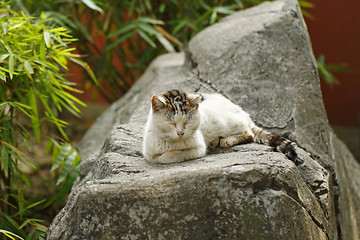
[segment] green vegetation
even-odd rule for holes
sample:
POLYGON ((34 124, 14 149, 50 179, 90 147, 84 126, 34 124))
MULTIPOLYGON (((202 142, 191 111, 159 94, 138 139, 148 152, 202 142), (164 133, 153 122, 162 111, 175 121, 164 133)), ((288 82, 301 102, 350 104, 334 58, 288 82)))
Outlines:
POLYGON ((0 2, 0 24, 1 28, 0 51, 0 150, 1 157, 0 181, 0 233, 4 236, 13 238, 10 232, 25 239, 41 239, 47 228, 41 224, 42 220, 31 217, 33 209, 45 204, 58 203, 66 196, 78 174, 80 158, 76 151, 66 142, 68 138, 64 131, 67 123, 58 118, 58 113, 64 109, 79 117, 81 112, 75 104, 85 105, 81 101, 73 96, 70 92, 79 92, 65 78, 62 72, 67 70, 67 61, 71 60, 79 64, 91 73, 87 65, 78 59, 78 56, 71 52, 75 49, 67 47, 75 41, 67 29, 62 27, 55 27, 48 24, 49 20, 43 13, 39 18, 28 17, 23 13, 18 13, 10 9, 10 1, 0 2), (59 192, 50 200, 34 199, 30 196, 26 196, 24 188, 33 184, 20 168, 19 165, 24 165, 30 168, 36 168, 32 161, 26 158, 26 152, 32 152, 33 142, 39 142, 43 137, 43 125, 54 126, 63 140, 59 141, 49 138, 48 151, 52 153, 54 161, 51 169, 57 179, 55 185, 59 186, 59 192))
MULTIPOLYGON (((160 54, 166 52, 174 52, 184 50, 187 43, 195 34, 224 17, 236 11, 262 3, 265 0, 196 0, 169 0, 150 0, 140 1, 136 0, 122 1, 84 1, 66 0, 40 0, 38 1, 24 1, 18 7, 30 13, 35 16, 39 16, 43 12, 52 17, 54 22, 70 29, 75 37, 79 39, 81 44, 77 44, 77 48, 84 57, 85 62, 89 63, 95 74, 100 84, 95 85, 99 93, 109 102, 113 102, 123 95, 141 75, 150 61, 160 54)), ((306 0, 299 1, 303 9, 310 8, 314 5, 306 0)), ((84 89, 92 86, 94 81, 86 82, 89 78, 85 76, 84 89)), ((310 16, 310 14, 303 10, 304 15, 310 16)))
POLYGON ((326 64, 325 61, 325 56, 321 54, 317 60, 317 64, 319 72, 319 73, 322 78, 327 84, 331 86, 335 85, 340 84, 339 80, 331 73, 336 72, 350 72, 350 69, 344 63, 340 64, 326 64))
MULTIPOLYGON (((59 113, 65 110, 76 116, 81 116, 79 105, 85 105, 72 94, 80 92, 65 77, 69 60, 79 65, 84 69, 84 88, 95 86, 100 94, 111 103, 125 93, 146 68, 149 62, 161 53, 183 51, 188 41, 197 33, 209 25, 234 12, 263 2, 263 0, 181 0, 160 1, 150 0, 103 1, 87 0, 22 0, 13 1, 5 0, 0 3, 0 190, 0 239, 42 239, 46 230, 42 220, 35 217, 38 211, 58 205, 66 196, 78 175, 81 160, 75 149, 68 143, 69 139, 65 132, 67 123, 59 118, 59 113), (54 176, 51 185, 58 192, 44 198, 30 194, 25 189, 32 191, 32 183, 20 166, 24 165, 31 169, 39 167, 27 156, 33 151, 34 145, 44 140, 48 140, 45 151, 52 156, 53 162, 50 170, 54 176), (75 49, 80 55, 74 54, 75 49), (46 130, 52 127, 52 131, 46 130)), ((327 82, 332 83, 337 82, 328 70, 344 70, 324 63, 324 58, 320 57, 318 61, 319 71, 327 82)), ((305 1, 299 1, 303 8, 313 7, 312 3, 305 1)), ((311 16, 303 10, 305 16, 311 16)))

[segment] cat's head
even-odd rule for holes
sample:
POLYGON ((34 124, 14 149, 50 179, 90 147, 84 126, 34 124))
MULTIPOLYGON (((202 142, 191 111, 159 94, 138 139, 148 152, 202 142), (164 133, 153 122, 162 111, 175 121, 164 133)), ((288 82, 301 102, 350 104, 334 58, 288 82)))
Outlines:
POLYGON ((201 95, 197 95, 191 96, 179 90, 172 90, 166 92, 159 96, 154 94, 151 99, 152 107, 152 111, 153 123, 163 136, 169 140, 174 139, 185 139, 193 135, 198 128, 200 124, 200 116, 198 110, 199 104, 201 100, 201 95))

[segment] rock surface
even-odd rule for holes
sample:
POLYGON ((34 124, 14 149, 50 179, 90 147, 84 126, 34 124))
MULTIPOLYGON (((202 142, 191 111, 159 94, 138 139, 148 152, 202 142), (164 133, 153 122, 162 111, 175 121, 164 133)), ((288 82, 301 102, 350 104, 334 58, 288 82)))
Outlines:
POLYGON ((316 65, 305 25, 296 0, 280 0, 239 12, 204 30, 190 41, 186 54, 169 54, 158 57, 126 95, 107 110, 87 133, 79 146, 83 159, 80 180, 73 188, 67 204, 53 221, 47 233, 47 239, 305 239, 359 239, 360 183, 354 176, 359 176, 360 168, 347 149, 334 135, 328 125, 322 99, 316 65), (150 106, 149 99, 153 93, 161 93, 174 87, 191 92, 220 92, 249 112, 258 125, 280 134, 287 133, 290 138, 298 144, 297 150, 302 161, 297 166, 280 153, 274 152, 268 147, 254 143, 236 146, 229 149, 216 149, 203 158, 175 164, 159 165, 147 163, 141 155, 142 132, 150 106))

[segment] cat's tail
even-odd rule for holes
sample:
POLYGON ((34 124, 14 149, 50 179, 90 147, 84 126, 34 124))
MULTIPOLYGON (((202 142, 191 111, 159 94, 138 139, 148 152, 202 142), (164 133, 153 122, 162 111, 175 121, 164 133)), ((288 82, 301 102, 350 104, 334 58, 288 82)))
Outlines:
POLYGON ((297 154, 294 145, 296 144, 289 140, 284 137, 269 132, 259 127, 255 126, 251 129, 254 135, 254 142, 260 143, 263 144, 273 147, 275 151, 281 152, 289 159, 295 162, 296 162, 297 158, 297 154))

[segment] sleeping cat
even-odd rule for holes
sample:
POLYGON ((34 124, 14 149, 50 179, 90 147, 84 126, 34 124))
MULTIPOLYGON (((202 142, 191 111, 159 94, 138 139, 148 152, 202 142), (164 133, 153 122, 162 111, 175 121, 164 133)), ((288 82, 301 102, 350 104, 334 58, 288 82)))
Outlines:
POLYGON ((298 157, 292 142, 285 138, 266 131, 261 128, 256 126, 249 116, 240 106, 236 105, 222 95, 217 93, 192 95, 183 92, 179 90, 172 90, 166 92, 161 95, 153 95, 151 99, 151 108, 145 128, 143 147, 143 153, 145 157, 149 162, 158 163, 167 163, 180 162, 205 156, 208 148, 212 149, 218 146, 223 147, 230 147, 236 144, 254 142, 265 144, 274 148, 274 150, 284 153, 289 160, 294 160, 298 157))

